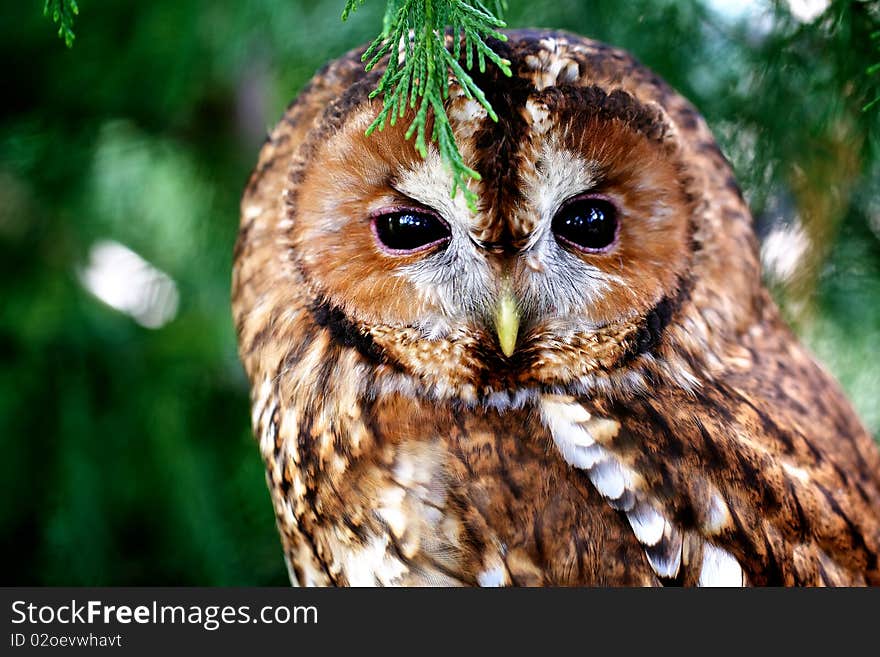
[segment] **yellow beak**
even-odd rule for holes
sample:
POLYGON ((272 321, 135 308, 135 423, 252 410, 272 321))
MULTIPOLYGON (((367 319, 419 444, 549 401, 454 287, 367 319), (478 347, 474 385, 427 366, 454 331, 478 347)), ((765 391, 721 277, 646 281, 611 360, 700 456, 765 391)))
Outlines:
POLYGON ((510 357, 513 353, 515 349, 520 320, 520 312, 516 300, 511 291, 505 290, 500 297, 496 311, 495 318, 495 326, 501 349, 506 357, 510 357))

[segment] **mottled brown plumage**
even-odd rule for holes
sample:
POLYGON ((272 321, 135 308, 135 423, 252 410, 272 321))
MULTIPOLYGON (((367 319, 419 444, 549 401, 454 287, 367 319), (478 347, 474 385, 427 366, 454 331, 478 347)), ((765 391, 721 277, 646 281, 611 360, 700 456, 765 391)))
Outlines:
POLYGON ((482 174, 477 214, 449 195, 451 180, 435 152, 423 161, 404 137, 406 119, 368 138, 363 134, 380 107, 368 98, 380 71, 364 74, 357 50, 326 66, 295 101, 269 137, 245 192, 233 283, 233 306, 242 359, 252 384, 253 418, 291 578, 306 585, 744 585, 843 585, 880 583, 880 454, 838 387, 790 333, 762 285, 752 220, 727 163, 696 109, 652 73, 619 50, 566 33, 516 31, 496 47, 513 65, 510 80, 491 70, 476 77, 501 119, 496 123, 454 87, 447 109, 466 161, 482 174), (607 248, 579 249, 559 235, 555 217, 581 195, 615 210, 617 232, 607 248), (424 248, 388 250, 375 223, 400 209, 435 218, 448 237, 424 248), (505 353, 497 311, 502 299, 514 299, 519 322, 515 348, 505 353))

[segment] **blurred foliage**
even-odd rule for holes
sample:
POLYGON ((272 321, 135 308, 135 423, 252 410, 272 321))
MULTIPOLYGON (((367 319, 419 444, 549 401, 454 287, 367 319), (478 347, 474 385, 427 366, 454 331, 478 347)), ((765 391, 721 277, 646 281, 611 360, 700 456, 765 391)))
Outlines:
MULTIPOLYGON (((286 577, 259 454, 250 434, 247 384, 237 360, 228 299, 232 249, 238 217, 238 199, 263 136, 308 77, 324 62, 373 37, 382 21, 380 2, 367 2, 349 22, 340 23, 343 1, 252 0, 246 3, 208 3, 180 0, 83 2, 74 48, 64 48, 35 1, 6 3, 0 38, 7 86, 0 117, 0 430, 3 442, 1 523, 7 555, 2 584, 284 584, 286 577), (173 278, 181 295, 177 318, 155 331, 144 327, 90 295, 81 282, 92 245, 105 239, 122 243, 173 278)), ((768 281, 795 328, 841 381, 872 431, 880 431, 880 362, 880 112, 860 110, 880 93, 880 75, 866 74, 875 57, 870 38, 880 24, 880 2, 835 2, 819 17, 803 21, 790 14, 788 2, 558 1, 551 3, 510 2, 509 25, 564 28, 626 47, 694 101, 706 116, 738 173, 767 246, 779 235, 800 235, 793 270, 769 267, 768 281)))

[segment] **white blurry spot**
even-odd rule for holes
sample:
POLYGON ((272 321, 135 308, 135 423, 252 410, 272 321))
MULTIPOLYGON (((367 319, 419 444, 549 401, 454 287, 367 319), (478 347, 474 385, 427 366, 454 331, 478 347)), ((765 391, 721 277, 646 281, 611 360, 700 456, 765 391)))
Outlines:
POLYGON ((175 282, 166 274, 156 268, 136 253, 119 243, 112 241, 101 241, 94 244, 90 251, 88 264, 79 274, 80 281, 86 289, 106 304, 129 315, 142 326, 153 329, 161 328, 176 316, 179 300, 179 294, 175 282))
POLYGON ((720 16, 725 19, 732 21, 743 19, 747 17, 758 9, 762 7, 763 3, 756 0, 705 0, 704 4, 713 10, 720 16))
POLYGON ((789 10, 792 16, 802 23, 810 23, 827 9, 830 4, 830 0, 787 0, 789 10))
POLYGON ((748 27, 750 37, 759 40, 771 32, 774 26, 774 20, 770 5, 766 0, 704 0, 704 4, 718 17, 722 23, 730 25, 743 24, 748 27))
POLYGON ((761 260, 765 270, 769 276, 780 282, 787 282, 793 277, 810 248, 810 240, 800 223, 788 225, 781 225, 774 228, 765 238, 761 247, 761 260))

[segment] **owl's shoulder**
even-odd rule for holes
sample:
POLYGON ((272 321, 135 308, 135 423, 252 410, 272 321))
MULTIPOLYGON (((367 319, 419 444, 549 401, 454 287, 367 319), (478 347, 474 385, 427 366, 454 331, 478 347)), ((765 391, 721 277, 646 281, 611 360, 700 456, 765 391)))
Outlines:
POLYGON ((690 389, 666 385, 622 402, 581 401, 597 417, 612 418, 619 426, 604 446, 638 474, 640 489, 647 492, 674 526, 695 528, 701 535, 734 555, 753 584, 779 584, 868 583, 880 581, 877 558, 880 548, 880 456, 839 387, 782 325, 771 324, 754 327, 728 355, 723 370, 702 378, 690 389))

